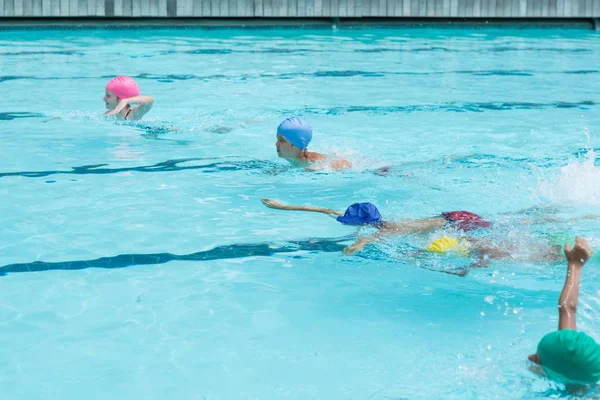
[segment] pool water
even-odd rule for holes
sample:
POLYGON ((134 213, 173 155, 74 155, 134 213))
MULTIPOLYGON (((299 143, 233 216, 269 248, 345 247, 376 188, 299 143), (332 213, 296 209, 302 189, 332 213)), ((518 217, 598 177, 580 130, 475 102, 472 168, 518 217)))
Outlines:
MULTIPOLYGON (((594 161, 598 146, 600 34, 576 29, 367 29, 165 30, 3 31, 0 40, 0 346, 0 391, 2 399, 134 399, 464 399, 468 398, 529 399, 567 396, 562 388, 530 373, 526 359, 544 334, 557 328, 556 306, 566 270, 563 262, 528 261, 528 249, 549 235, 583 235, 596 247, 600 244, 600 230, 595 219, 566 220, 600 212, 600 171, 594 161), (422 218, 453 210, 470 210, 491 219, 495 229, 474 235, 509 241, 525 256, 490 262, 488 268, 472 270, 465 278, 443 273, 470 264, 470 259, 429 255, 416 259, 410 254, 450 231, 388 239, 350 258, 340 251, 355 240, 358 231, 323 215, 271 210, 260 204, 265 197, 291 204, 317 205, 341 210, 359 200, 377 204, 385 219, 422 218), (276 158, 275 129, 290 114, 308 118, 315 133, 310 149, 350 160, 354 168, 343 172, 305 173, 276 158), (117 74, 134 76, 144 94, 155 96, 156 104, 140 124, 117 123, 102 118, 104 85, 117 74), (522 218, 536 221, 549 216, 566 221, 522 224, 522 218)), ((599 339, 599 263, 592 258, 584 270, 577 327, 599 339)))

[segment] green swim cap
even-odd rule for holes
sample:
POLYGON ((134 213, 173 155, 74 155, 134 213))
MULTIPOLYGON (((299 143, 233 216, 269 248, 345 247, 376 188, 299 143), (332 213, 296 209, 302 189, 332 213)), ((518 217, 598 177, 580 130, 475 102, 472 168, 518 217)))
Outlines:
POLYGON ((537 351, 540 358, 541 364, 548 377, 553 380, 561 382, 568 381, 588 384, 600 381, 600 345, 592 338, 585 333, 566 329, 553 332, 544 336, 539 343, 537 351))

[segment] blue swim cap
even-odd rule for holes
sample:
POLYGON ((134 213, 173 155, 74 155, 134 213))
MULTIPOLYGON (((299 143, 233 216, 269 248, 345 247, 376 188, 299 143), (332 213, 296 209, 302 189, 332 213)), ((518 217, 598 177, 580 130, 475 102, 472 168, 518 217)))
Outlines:
POLYGON ((349 225, 375 224, 381 221, 381 216, 376 206, 367 202, 362 203, 356 203, 347 208, 345 212, 344 216, 337 217, 337 221, 349 225))
POLYGON ((277 129, 277 134, 281 135, 293 145, 303 150, 306 149, 312 138, 312 129, 309 123, 302 118, 296 117, 289 117, 280 124, 277 129))

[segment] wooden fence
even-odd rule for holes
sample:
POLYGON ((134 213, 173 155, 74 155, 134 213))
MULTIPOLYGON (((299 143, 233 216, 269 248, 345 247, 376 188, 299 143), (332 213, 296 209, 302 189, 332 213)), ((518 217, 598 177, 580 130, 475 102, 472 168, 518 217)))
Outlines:
POLYGON ((373 17, 452 18, 595 18, 600 17, 600 0, 0 0, 0 17, 20 18, 43 17, 108 17, 112 18, 151 17, 187 18, 191 17, 230 18, 246 17, 255 18, 327 18, 346 17, 350 18, 373 17))

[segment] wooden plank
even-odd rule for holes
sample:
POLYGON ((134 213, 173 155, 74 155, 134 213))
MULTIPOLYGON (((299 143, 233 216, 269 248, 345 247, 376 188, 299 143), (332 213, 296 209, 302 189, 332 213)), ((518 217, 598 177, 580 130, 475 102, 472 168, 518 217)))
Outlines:
MULTIPOLYGON (((410 0, 410 12, 409 16, 412 17, 414 17, 418 15, 419 11, 419 0, 410 0)), ((456 0, 454 1, 459 1, 457 0, 456 0)))
POLYGON ((229 4, 227 0, 221 0, 219 6, 220 4, 220 16, 227 16, 229 12, 229 4))
POLYGON ((388 7, 389 13, 391 16, 398 17, 402 16, 403 8, 403 1, 401 0, 388 0, 388 7))
POLYGON ((32 16, 42 16, 42 1, 40 0, 33 0, 32 7, 32 16))
MULTIPOLYGON (((211 8, 211 4, 210 0, 200 0, 198 1, 199 5, 199 13, 198 15, 205 17, 209 17, 212 15, 211 8)), ((194 14, 196 14, 195 8, 194 10, 194 14)))
MULTIPOLYGON (((83 11, 85 16, 93 16, 95 12, 95 1, 93 0, 82 0, 79 5, 79 9, 80 13, 83 11), (93 14, 92 12, 93 9, 93 14)), ((41 1, 44 2, 44 0, 41 1)))
POLYGON ((346 0, 346 13, 347 17, 355 17, 356 15, 356 0, 346 0))
POLYGON ((237 8, 237 0, 221 0, 228 3, 228 7, 229 13, 228 11, 228 16, 233 17, 237 17, 239 16, 237 8))
POLYGON ((549 4, 551 0, 545 0, 547 1, 543 1, 540 10, 540 17, 547 18, 549 15, 549 4))
MULTIPOLYGON (((265 17, 269 17, 273 16, 272 4, 273 0, 263 0, 263 16, 265 17)), ((210 0, 213 1, 215 0, 210 0)))
POLYGON ((346 17, 348 14, 348 5, 347 0, 337 0, 338 2, 337 10, 338 12, 338 16, 342 17, 346 17))
POLYGON ((434 4, 431 4, 431 14, 429 14, 429 16, 434 17, 435 17, 439 16, 443 14, 443 0, 428 0, 434 4))
MULTIPOLYGON (((32 0, 24 0, 22 1, 23 9, 22 15, 25 16, 31 16, 32 14, 32 0)), ((4 7, 0 7, 0 14, 3 14, 5 10, 4 11, 4 7)), ((4 5, 5 1, 3 0, 0 4, 4 5)))
MULTIPOLYGON (((61 16, 61 0, 52 0, 50 6, 50 16, 57 17, 61 16)), ((20 7, 22 8, 22 1, 17 2, 20 3, 20 7)))
POLYGON ((123 12, 123 0, 114 0, 114 15, 115 17, 119 17, 122 16, 123 12))
POLYGON ((403 12, 403 0, 388 0, 388 14, 393 17, 401 17, 403 12))
POLYGON ((140 15, 143 16, 149 16, 150 12, 150 0, 140 0, 140 15))
POLYGON ((131 17, 132 15, 132 4, 133 0, 121 0, 123 1, 122 10, 122 16, 127 17, 131 17))
POLYGON ((314 17, 315 15, 315 5, 316 1, 314 0, 306 0, 306 15, 309 17, 314 17))
MULTIPOLYGON (((450 16, 453 17, 457 17, 458 15, 458 4, 459 0, 451 0, 450 11, 450 16)), ((412 8, 411 11, 412 13, 412 8)))
POLYGON ((254 0, 253 15, 253 16, 258 17, 262 17, 264 14, 263 0, 254 0))
POLYGON ((134 17, 138 17, 142 16, 142 0, 132 0, 132 16, 134 17))
POLYGON ((591 17, 593 16, 592 9, 592 0, 586 0, 585 3, 584 7, 583 14, 585 17, 591 17))
POLYGON ((564 6, 565 0, 557 0, 557 17, 563 17, 564 15, 564 6))
POLYGON ((105 0, 105 8, 104 15, 107 17, 114 17, 115 15, 115 0, 105 0))
MULTIPOLYGON (((411 0, 402 0, 402 16, 405 17, 410 17, 411 15, 411 0)), ((449 1, 451 0, 447 0, 449 1)))
POLYGON ((426 16, 429 17, 430 17, 434 16, 435 12, 435 5, 436 1, 434 0, 427 0, 423 2, 426 3, 426 16))
MULTIPOLYGON (((23 16, 23 1, 21 0, 14 0, 14 11, 13 9, 14 16, 21 17, 23 16)), ((3 13, 3 2, 0 2, 0 17, 3 13)))
POLYGON ((95 16, 96 14, 96 2, 99 0, 86 0, 87 2, 87 15, 90 16, 95 16))
POLYGON ((481 0, 481 9, 480 11, 481 17, 489 17, 489 0, 481 0))
POLYGON ((331 15, 331 0, 322 0, 322 12, 323 12, 322 16, 326 17, 330 17, 331 15))
POLYGON ((458 0, 458 4, 457 15, 459 17, 465 17, 466 12, 465 8, 465 4, 466 0, 458 0))
POLYGON ((548 0, 548 17, 556 17, 557 13, 557 0, 548 0))
POLYGON ((246 16, 245 11, 245 7, 244 2, 243 2, 239 0, 229 0, 229 6, 230 12, 231 14, 235 14, 236 17, 242 17, 246 16))
POLYGON ((505 17, 517 17, 520 9, 519 4, 515 4, 520 0, 505 0, 506 5, 505 8, 505 17))
MULTIPOLYGON (((276 15, 277 15, 281 17, 287 17, 289 12, 288 7, 288 0, 276 0, 277 2, 277 6, 275 7, 276 15)), ((295 0, 290 0, 293 1, 295 0)))
POLYGON ((314 3, 314 16, 322 16, 323 14, 323 1, 321 0, 315 0, 314 3))
POLYGON ((14 15, 14 0, 5 0, 3 6, 3 12, 5 17, 13 17, 14 15))
POLYGON ((388 16, 396 17, 401 16, 402 12, 402 0, 388 0, 387 5, 387 12, 388 16))
POLYGON ((161 17, 166 17, 167 15, 167 0, 158 0, 158 16, 161 17))
POLYGON ((150 2, 149 12, 149 16, 153 17, 157 17, 158 15, 158 0, 149 0, 150 2))
MULTIPOLYGON (((179 17, 189 17, 193 16, 193 0, 177 0, 176 3, 176 16, 179 17)), ((169 6, 169 4, 166 5, 169 6)))
MULTIPOLYGON (((337 15, 340 17, 346 17, 348 14, 348 2, 345 0, 337 0, 337 15)), ((378 0, 374 0, 376 1, 378 0)))
POLYGON ((203 16, 203 1, 201 0, 193 0, 192 9, 192 15, 195 16, 203 16))
POLYGON ((497 0, 496 3, 496 17, 504 17, 505 5, 505 1, 507 0, 497 0))
POLYGON ((488 0, 489 3, 488 8, 488 17, 493 18, 495 18, 497 15, 497 0, 488 0))
POLYGON ((338 0, 330 0, 329 3, 329 16, 334 17, 338 17, 338 2, 339 4, 338 0))
POLYGON ((439 15, 437 16, 442 16, 449 17, 451 12, 451 1, 449 0, 442 0, 441 10, 439 15))
POLYGON ((574 18, 578 17, 579 11, 579 4, 578 0, 570 0, 569 2, 570 4, 570 8, 567 9, 567 16, 573 18, 574 18))
MULTIPOLYGON (((69 16, 77 16, 78 14, 78 1, 76 0, 70 0, 69 7, 69 16)), ((33 11, 33 0, 31 0, 31 5, 33 11)), ((31 13, 33 12, 32 10, 31 13)))
POLYGON ((356 17, 361 17, 364 15, 364 11, 365 7, 364 4, 364 0, 354 0, 354 7, 353 16, 356 17))
POLYGON ((220 10, 219 3, 218 5, 218 0, 204 0, 203 5, 203 9, 207 12, 203 12, 204 16, 208 16, 210 17, 215 16, 219 16, 220 10))

